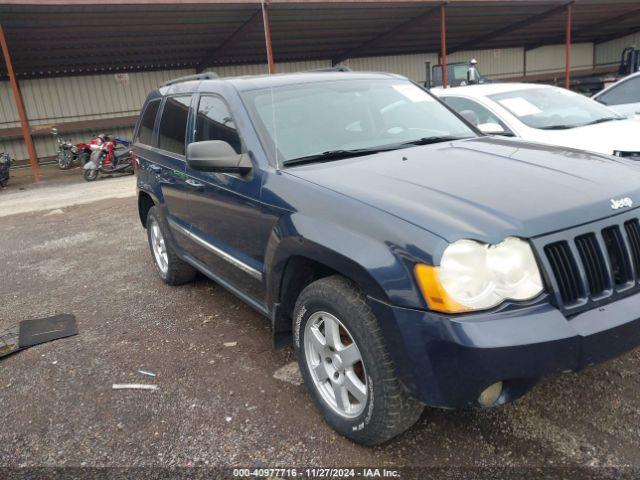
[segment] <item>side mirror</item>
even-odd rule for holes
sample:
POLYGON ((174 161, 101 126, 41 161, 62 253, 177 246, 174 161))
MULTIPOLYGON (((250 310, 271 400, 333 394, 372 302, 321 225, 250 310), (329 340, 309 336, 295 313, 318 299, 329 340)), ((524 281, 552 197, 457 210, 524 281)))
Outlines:
POLYGON ((477 126, 480 131, 488 135, 503 135, 507 133, 503 127, 499 124, 495 123, 484 123, 477 126))
POLYGON ((55 127, 51 129, 51 133, 54 135, 57 135, 58 133, 57 127, 56 129, 55 127))
POLYGON ((187 147, 186 161, 189 166, 195 170, 217 172, 222 172, 246 174, 251 170, 252 166, 251 160, 247 154, 238 154, 228 142, 220 140, 213 140, 190 143, 187 147))

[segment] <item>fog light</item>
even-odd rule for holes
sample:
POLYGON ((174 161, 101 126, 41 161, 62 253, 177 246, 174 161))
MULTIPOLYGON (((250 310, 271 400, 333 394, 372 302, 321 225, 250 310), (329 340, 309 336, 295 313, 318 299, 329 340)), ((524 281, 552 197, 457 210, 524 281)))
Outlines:
POLYGON ((501 394, 503 385, 501 381, 491 385, 483 391, 478 398, 478 403, 484 407, 489 407, 493 405, 497 400, 501 394))

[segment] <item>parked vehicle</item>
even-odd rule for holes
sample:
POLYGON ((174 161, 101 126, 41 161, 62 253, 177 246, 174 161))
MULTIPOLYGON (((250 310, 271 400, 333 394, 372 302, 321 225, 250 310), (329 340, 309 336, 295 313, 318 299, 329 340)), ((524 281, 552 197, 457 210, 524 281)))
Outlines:
POLYGON ((516 400, 544 375, 580 370, 640 345, 640 209, 640 170, 631 160, 483 135, 426 91, 401 76, 388 74, 316 73, 218 79, 209 73, 175 80, 148 94, 134 135, 139 213, 158 274, 170 286, 192 281, 197 270, 214 279, 271 320, 276 347, 293 343, 304 382, 327 422, 340 433, 361 444, 379 444, 410 427, 426 405, 450 408, 488 408, 516 400))
POLYGON ((5 152, 0 152, 0 188, 4 188, 8 182, 10 175, 10 169, 12 160, 9 154, 5 152))
POLYGON ((119 174, 134 174, 134 167, 132 161, 132 154, 130 146, 126 146, 121 143, 122 140, 128 144, 129 142, 123 139, 119 141, 108 136, 102 136, 103 142, 100 147, 92 152, 90 159, 83 167, 83 176, 86 181, 93 181, 97 179, 100 173, 108 175, 119 174))
POLYGON ((484 85, 477 85, 447 89, 432 89, 434 93, 447 104, 486 134, 518 137, 524 140, 612 155, 627 156, 636 156, 640 154, 640 121, 627 119, 610 109, 586 97, 562 88, 536 84, 512 83, 496 83, 484 85))
POLYGON ((58 145, 58 152, 56 157, 59 168, 64 170, 72 168, 74 166, 79 164, 79 150, 77 146, 72 143, 70 139, 64 140, 59 136, 57 128, 52 128, 51 131, 52 135, 56 138, 58 145))
POLYGON ((640 71, 614 83, 600 92, 593 96, 593 99, 607 106, 622 115, 629 117, 640 116, 640 71))

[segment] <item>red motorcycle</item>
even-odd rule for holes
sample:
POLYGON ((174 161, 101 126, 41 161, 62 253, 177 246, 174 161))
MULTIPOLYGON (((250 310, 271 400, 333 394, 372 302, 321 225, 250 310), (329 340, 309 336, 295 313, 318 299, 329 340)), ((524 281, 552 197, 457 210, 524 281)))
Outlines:
POLYGON ((133 174, 134 172, 132 153, 129 142, 125 139, 118 137, 113 139, 109 136, 103 136, 103 143, 96 149, 92 152, 89 160, 84 166, 84 177, 86 181, 93 181, 97 179, 100 173, 108 175, 115 174, 133 174))

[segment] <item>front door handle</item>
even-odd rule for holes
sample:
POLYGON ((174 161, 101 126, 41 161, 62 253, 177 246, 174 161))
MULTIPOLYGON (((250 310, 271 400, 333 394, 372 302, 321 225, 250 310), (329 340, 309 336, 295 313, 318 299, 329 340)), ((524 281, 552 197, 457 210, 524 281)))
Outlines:
POLYGON ((202 190, 204 188, 204 184, 201 183, 196 181, 196 180, 190 178, 188 179, 187 179, 185 183, 189 185, 191 187, 198 190, 202 190))

